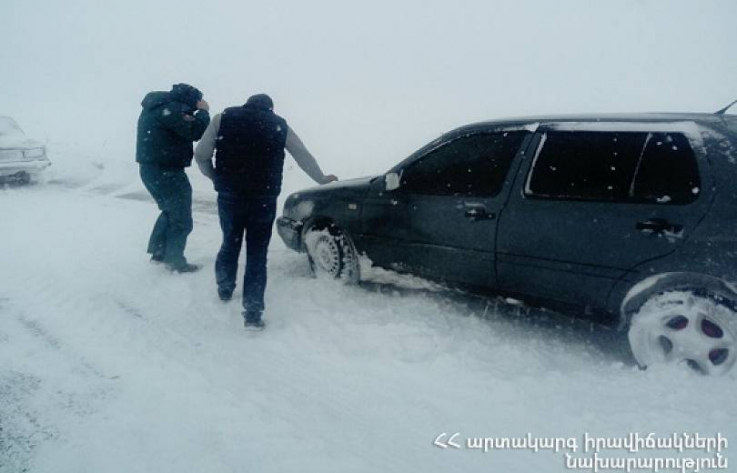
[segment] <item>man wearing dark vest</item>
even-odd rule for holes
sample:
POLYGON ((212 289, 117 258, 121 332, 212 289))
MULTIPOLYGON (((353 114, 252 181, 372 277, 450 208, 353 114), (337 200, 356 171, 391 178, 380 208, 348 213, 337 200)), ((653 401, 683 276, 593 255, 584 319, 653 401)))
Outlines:
POLYGON ((276 214, 276 200, 281 190, 285 149, 290 153, 301 168, 317 183, 322 184, 337 180, 333 175, 324 175, 313 156, 307 151, 300 139, 288 126, 285 120, 273 112, 273 101, 265 94, 251 96, 245 105, 227 108, 222 114, 215 115, 196 149, 195 158, 203 174, 213 180, 218 194, 218 208, 223 237, 223 242, 216 259, 215 272, 220 300, 230 300, 236 285, 237 266, 244 235, 246 240, 246 266, 243 284, 243 314, 246 330, 263 330, 264 296, 267 278, 266 268, 268 247, 276 214), (215 165, 211 162, 215 152, 215 165))
POLYGON ((143 109, 138 120, 136 160, 140 165, 140 176, 145 186, 156 202, 161 212, 155 224, 149 240, 148 247, 152 262, 165 263, 171 271, 186 273, 196 271, 200 266, 188 263, 184 255, 187 237, 192 230, 192 189, 184 169, 190 165, 193 157, 193 141, 199 141, 210 121, 208 103, 202 99, 204 94, 194 87, 182 83, 175 84, 169 92, 164 91, 148 93, 142 101, 143 109))

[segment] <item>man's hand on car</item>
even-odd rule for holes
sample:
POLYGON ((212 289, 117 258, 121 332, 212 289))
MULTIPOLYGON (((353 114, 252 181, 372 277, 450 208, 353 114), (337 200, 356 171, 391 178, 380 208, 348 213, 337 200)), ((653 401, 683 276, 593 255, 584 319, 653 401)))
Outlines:
POLYGON ((334 175, 330 174, 331 175, 326 175, 324 180, 323 184, 326 184, 331 182, 338 181, 338 177, 334 175))

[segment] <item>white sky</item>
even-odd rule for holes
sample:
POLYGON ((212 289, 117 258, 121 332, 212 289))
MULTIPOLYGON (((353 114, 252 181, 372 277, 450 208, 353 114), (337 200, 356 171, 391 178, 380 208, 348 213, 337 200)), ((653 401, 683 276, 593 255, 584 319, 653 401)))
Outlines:
POLYGON ((737 4, 734 0, 624 0, 402 1, 198 1, 182 0, 113 2, 74 0, 63 1, 3 0, 0 6, 0 113, 14 116, 31 135, 84 143, 94 147, 103 143, 121 160, 133 160, 135 124, 143 95, 150 90, 167 90, 175 82, 189 82, 202 90, 215 111, 242 102, 252 93, 267 92, 274 98, 277 111, 289 121, 328 172, 353 175, 381 172, 439 134, 467 122, 510 116, 557 113, 649 111, 714 111, 737 97, 737 61, 735 57, 737 4))

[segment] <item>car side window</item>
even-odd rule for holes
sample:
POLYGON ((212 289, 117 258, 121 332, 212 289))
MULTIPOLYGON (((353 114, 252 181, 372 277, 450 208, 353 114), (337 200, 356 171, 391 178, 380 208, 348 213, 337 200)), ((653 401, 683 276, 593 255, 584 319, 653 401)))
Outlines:
POLYGON ((688 203, 696 199, 700 191, 696 158, 687 138, 680 133, 555 131, 546 133, 528 179, 525 191, 526 195, 544 198, 567 200, 585 200, 619 202, 688 203))
POLYGON ((467 135, 441 145, 415 161, 402 172, 401 189, 409 193, 429 195, 482 196, 494 196, 500 192, 510 166, 527 132, 521 131, 508 132, 482 133, 467 135))
POLYGON ((697 162, 693 151, 685 135, 674 133, 652 133, 648 138, 632 187, 632 195, 635 199, 652 202, 682 204, 694 201, 700 193, 700 183, 697 162))
POLYGON ((553 131, 547 133, 534 165, 526 190, 527 195, 570 200, 585 200, 626 201, 632 180, 647 133, 603 132, 553 131))

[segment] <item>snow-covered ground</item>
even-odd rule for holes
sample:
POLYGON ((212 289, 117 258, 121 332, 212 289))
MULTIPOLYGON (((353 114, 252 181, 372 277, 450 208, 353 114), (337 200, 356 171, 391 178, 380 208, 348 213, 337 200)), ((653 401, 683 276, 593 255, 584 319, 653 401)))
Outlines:
MULTIPOLYGON (((432 444, 441 433, 458 434, 456 442, 478 437, 536 437, 575 438, 582 444, 584 435, 621 437, 631 433, 722 435, 737 442, 737 382, 734 377, 706 379, 675 368, 639 371, 616 335, 600 327, 483 298, 436 290, 419 290, 379 271, 377 280, 350 288, 311 278, 304 256, 289 252, 276 235, 270 250, 266 332, 244 333, 237 299, 226 304, 217 299, 212 268, 220 237, 212 191, 190 170, 196 189, 195 228, 186 250, 190 260, 206 266, 199 274, 173 275, 148 261, 144 246, 157 212, 135 175, 135 163, 113 162, 58 144, 46 182, 35 186, 2 188, 0 197, 0 472, 69 472, 417 472, 452 471, 565 472, 565 452, 442 448, 432 444)), ((627 456, 653 456, 650 451, 627 456)))

